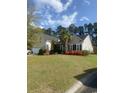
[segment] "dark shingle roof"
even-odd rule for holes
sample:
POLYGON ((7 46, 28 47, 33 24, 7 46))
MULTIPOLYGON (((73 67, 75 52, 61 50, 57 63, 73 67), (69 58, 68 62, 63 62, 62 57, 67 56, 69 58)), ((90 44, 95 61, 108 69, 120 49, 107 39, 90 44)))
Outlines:
MULTIPOLYGON (((38 40, 34 45, 33 47, 38 47, 39 48, 44 47, 45 43, 47 40, 52 41, 53 40, 57 42, 58 40, 58 38, 54 36, 48 35, 44 33, 39 33, 37 34, 38 40)), ((85 39, 87 35, 82 36, 78 36, 74 34, 72 34, 71 38, 71 42, 70 40, 69 44, 73 44, 82 43, 84 39, 85 39)))
POLYGON ((48 40, 51 41, 53 40, 56 41, 59 39, 57 37, 51 36, 44 33, 38 33, 37 36, 38 40, 34 45, 33 47, 40 47, 40 48, 44 46, 46 41, 48 40))
POLYGON ((84 39, 85 39, 87 35, 81 36, 81 37, 73 34, 71 38, 71 41, 68 43, 73 43, 74 44, 78 43, 82 43, 84 39))

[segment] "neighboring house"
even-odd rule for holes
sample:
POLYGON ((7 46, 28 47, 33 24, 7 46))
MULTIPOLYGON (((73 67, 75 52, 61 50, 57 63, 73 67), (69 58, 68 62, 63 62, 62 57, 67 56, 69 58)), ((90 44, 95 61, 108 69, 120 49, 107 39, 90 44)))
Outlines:
MULTIPOLYGON (((68 44, 68 46, 67 50, 77 50, 82 51, 83 50, 87 50, 91 52, 93 52, 93 48, 91 40, 89 35, 84 35, 86 36, 81 37, 74 35, 72 35, 72 39, 71 40, 68 44)), ((33 53, 34 54, 38 54, 40 49, 42 48, 43 49, 48 49, 50 52, 52 45, 51 47, 52 41, 58 42, 59 44, 59 47, 61 51, 64 51, 64 45, 60 44, 59 41, 59 39, 53 36, 48 35, 43 33, 41 33, 40 35, 39 33, 39 38, 38 42, 35 43, 32 49, 33 53)))
POLYGON ((53 36, 48 35, 43 33, 39 33, 37 37, 38 37, 38 41, 34 44, 33 49, 32 47, 33 54, 38 54, 40 49, 48 49, 50 52, 51 48, 51 45, 52 41, 56 41, 57 43, 58 40, 59 39, 53 36))
MULTIPOLYGON (((81 37, 74 35, 73 34, 71 40, 68 44, 68 46, 67 50, 77 50, 82 51, 83 50, 87 50, 92 53, 93 51, 93 47, 91 39, 89 35, 84 35, 86 36, 81 37)), ((62 44, 61 46, 61 50, 65 49, 64 48, 62 44)))

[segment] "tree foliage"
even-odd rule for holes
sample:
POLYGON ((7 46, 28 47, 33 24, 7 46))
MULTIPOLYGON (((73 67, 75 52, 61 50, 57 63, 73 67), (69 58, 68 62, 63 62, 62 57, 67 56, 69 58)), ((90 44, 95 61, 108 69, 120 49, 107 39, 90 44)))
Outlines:
POLYGON ((65 50, 66 52, 68 43, 71 39, 71 35, 70 32, 66 29, 61 29, 60 34, 60 41, 64 44, 65 50))
POLYGON ((33 3, 31 4, 29 3, 32 3, 28 0, 27 3, 28 4, 27 7, 27 48, 32 48, 34 43, 38 40, 37 39, 36 33, 41 32, 43 31, 39 28, 38 28, 34 25, 32 24, 36 23, 34 22, 40 18, 39 16, 35 15, 36 9, 33 3))

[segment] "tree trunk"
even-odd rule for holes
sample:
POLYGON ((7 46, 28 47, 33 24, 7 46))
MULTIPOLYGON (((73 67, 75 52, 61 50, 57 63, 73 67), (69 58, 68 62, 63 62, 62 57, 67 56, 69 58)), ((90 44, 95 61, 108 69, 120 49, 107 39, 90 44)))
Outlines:
POLYGON ((67 49, 68 45, 68 40, 66 40, 65 43, 65 51, 69 50, 67 49))

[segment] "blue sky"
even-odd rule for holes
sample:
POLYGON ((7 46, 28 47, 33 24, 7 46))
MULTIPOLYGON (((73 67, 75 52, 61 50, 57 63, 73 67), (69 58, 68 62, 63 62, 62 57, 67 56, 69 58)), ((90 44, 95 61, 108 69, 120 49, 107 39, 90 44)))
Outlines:
POLYGON ((89 22, 93 23, 97 21, 97 0, 28 0, 29 5, 33 3, 32 7, 34 7, 35 5, 36 10, 35 15, 37 15, 41 16, 41 19, 39 19, 34 23, 32 23, 42 28, 47 28, 51 27, 52 29, 56 29, 56 28, 58 25, 62 25, 63 27, 67 27, 71 24, 73 23, 77 26, 80 26, 84 24, 85 23, 89 23, 89 22))

